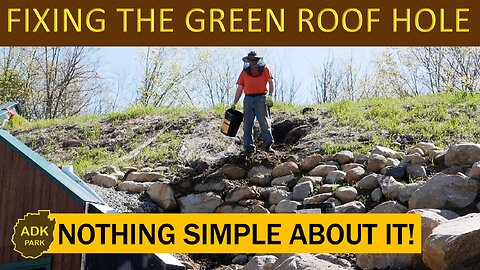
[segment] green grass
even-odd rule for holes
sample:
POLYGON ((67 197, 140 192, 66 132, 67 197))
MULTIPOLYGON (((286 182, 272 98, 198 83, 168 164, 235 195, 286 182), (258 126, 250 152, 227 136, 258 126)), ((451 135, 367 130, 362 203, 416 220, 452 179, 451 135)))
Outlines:
POLYGON ((145 106, 137 104, 134 104, 129 106, 129 107, 122 111, 114 112, 110 113, 105 116, 106 119, 116 121, 122 121, 138 117, 140 117, 148 115, 156 114, 157 108, 153 106, 145 106))
MULTIPOLYGON (((480 99, 480 93, 469 93, 459 91, 455 92, 397 99, 387 98, 377 98, 365 100, 358 102, 342 101, 325 105, 331 116, 341 125, 355 128, 366 131, 388 131, 387 138, 374 135, 371 145, 381 145, 396 148, 393 144, 393 136, 398 135, 413 134, 440 147, 446 147, 451 141, 458 140, 478 142, 480 130, 480 113, 479 109, 480 99)), ((336 151, 342 148, 354 148, 358 150, 357 146, 343 142, 336 145, 335 143, 327 144, 326 148, 327 152, 336 151)))
MULTIPOLYGON (((230 108, 231 105, 220 104, 213 106, 211 109, 211 114, 218 117, 223 117, 226 110, 230 108)), ((237 103, 236 109, 237 107, 237 110, 241 110, 240 106, 237 103)))
POLYGON ((108 151, 104 148, 99 147, 95 147, 81 146, 75 154, 73 158, 73 165, 77 174, 81 176, 87 172, 93 169, 98 169, 103 166, 108 165, 113 163, 114 159, 112 153, 108 151))
POLYGON ((150 163, 154 162, 152 163, 160 162, 165 159, 169 159, 178 160, 178 150, 181 144, 181 143, 172 131, 164 133, 158 138, 156 147, 148 146, 141 150, 140 154, 133 158, 132 162, 139 163, 147 161, 150 163))
POLYGON ((348 150, 356 153, 360 153, 365 154, 373 149, 371 145, 366 145, 360 142, 356 141, 340 142, 336 142, 329 140, 328 140, 323 143, 322 147, 325 153, 328 154, 334 154, 344 150, 348 150))
POLYGON ((14 117, 9 120, 5 126, 6 129, 17 129, 25 127, 29 125, 29 123, 26 119, 19 115, 15 115, 14 117))
POLYGON ((95 115, 82 115, 80 116, 73 116, 64 118, 46 119, 39 120, 30 122, 30 123, 20 128, 39 129, 43 129, 57 126, 62 125, 72 125, 77 124, 79 125, 86 124, 94 122, 98 122, 101 118, 101 116, 95 115))
POLYGON ((275 102, 273 107, 271 108, 272 112, 272 113, 279 112, 287 113, 299 116, 301 115, 301 110, 306 106, 298 105, 294 105, 289 103, 275 102))

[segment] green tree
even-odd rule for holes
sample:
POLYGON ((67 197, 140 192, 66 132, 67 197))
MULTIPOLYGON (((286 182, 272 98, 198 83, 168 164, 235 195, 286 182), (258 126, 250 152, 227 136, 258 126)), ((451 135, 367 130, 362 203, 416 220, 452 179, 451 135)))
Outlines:
POLYGON ((238 75, 242 68, 241 63, 236 55, 230 50, 217 48, 213 49, 209 48, 193 49, 193 56, 194 68, 193 77, 195 80, 193 89, 198 89, 192 92, 198 92, 202 99, 205 105, 214 106, 220 104, 227 104, 233 101, 233 96, 234 88, 238 75))
POLYGON ((102 81, 98 73, 96 63, 93 59, 96 50, 79 47, 66 47, 20 48, 11 47, 2 49, 1 62, 0 86, 2 90, 0 97, 3 101, 18 100, 24 109, 26 118, 52 118, 76 115, 88 109, 95 97, 105 90, 102 86, 102 81))
POLYGON ((342 75, 339 68, 337 63, 337 59, 330 52, 327 57, 320 67, 314 67, 313 72, 314 81, 313 98, 316 103, 322 103, 334 101, 339 97, 339 87, 341 83, 342 79, 342 75))
POLYGON ((275 88, 274 97, 276 101, 293 104, 295 98, 302 84, 302 80, 299 78, 301 74, 291 68, 292 65, 286 60, 284 56, 267 56, 266 58, 267 66, 269 66, 273 76, 274 80, 275 88))
POLYGON ((194 70, 194 68, 186 62, 181 52, 185 52, 186 49, 179 49, 162 47, 154 48, 149 47, 142 51, 141 58, 143 62, 144 69, 142 81, 137 91, 137 98, 138 102, 144 105, 162 106, 174 104, 182 103, 184 99, 192 99, 187 87, 184 84, 194 70))
POLYGON ((36 88, 39 104, 35 110, 37 118, 52 118, 76 115, 86 110, 92 103, 95 96, 100 94, 103 90, 101 80, 96 67, 96 64, 93 59, 94 49, 82 47, 46 47, 39 48, 34 59, 38 72, 36 82, 36 88))
POLYGON ((6 47, 1 48, 0 75, 0 102, 2 103, 10 101, 18 101, 24 109, 24 115, 29 115, 31 111, 31 106, 34 102, 32 83, 33 84, 34 71, 30 64, 30 55, 28 50, 24 48, 6 47))

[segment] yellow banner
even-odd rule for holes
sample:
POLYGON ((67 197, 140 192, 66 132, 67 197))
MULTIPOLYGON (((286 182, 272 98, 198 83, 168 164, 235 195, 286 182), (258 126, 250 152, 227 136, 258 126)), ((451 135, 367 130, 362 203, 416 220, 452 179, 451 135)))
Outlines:
MULTIPOLYGON (((417 214, 213 214, 55 214, 48 214, 49 219, 54 220, 53 241, 45 253, 271 253, 421 253, 421 215, 417 214)), ((35 231, 38 235, 42 232, 48 236, 48 228, 39 227, 35 230, 27 227, 22 228, 22 233, 35 231)), ((36 243, 30 239, 30 243, 36 243)))
POLYGON ((321 253, 421 253, 421 215, 413 214, 50 214, 57 222, 54 232, 54 240, 48 252, 55 253, 146 253, 152 252, 187 253, 321 253))

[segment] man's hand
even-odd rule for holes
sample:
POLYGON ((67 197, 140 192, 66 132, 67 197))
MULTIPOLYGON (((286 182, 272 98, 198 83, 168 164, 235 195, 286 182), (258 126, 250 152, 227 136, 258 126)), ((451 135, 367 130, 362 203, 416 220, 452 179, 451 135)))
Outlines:
POLYGON ((273 107, 273 97, 270 95, 269 94, 266 98, 266 103, 267 107, 273 107))

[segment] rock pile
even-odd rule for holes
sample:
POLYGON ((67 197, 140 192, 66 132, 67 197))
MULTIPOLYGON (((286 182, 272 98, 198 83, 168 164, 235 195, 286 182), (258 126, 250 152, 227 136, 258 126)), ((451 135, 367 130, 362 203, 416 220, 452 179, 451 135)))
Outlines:
MULTIPOLYGON (((163 170, 138 170, 134 168, 110 168, 90 177, 94 183, 136 193, 145 193, 159 206, 159 211, 189 213, 294 213, 300 205, 328 202, 335 204, 336 213, 420 213, 422 217, 423 254, 357 254, 355 266, 365 269, 409 269, 419 266, 434 269, 480 269, 480 249, 476 248, 480 240, 480 144, 457 144, 444 151, 430 143, 418 143, 405 152, 395 151, 385 147, 377 146, 367 155, 344 151, 331 155, 313 155, 302 158, 290 155, 275 166, 254 165, 248 166, 242 162, 222 164, 207 173, 186 167, 178 174, 183 176, 172 181, 166 178, 163 170)), ((233 259, 245 265, 230 269, 354 269, 349 261, 326 254, 291 254, 279 256, 265 255, 233 259)))

